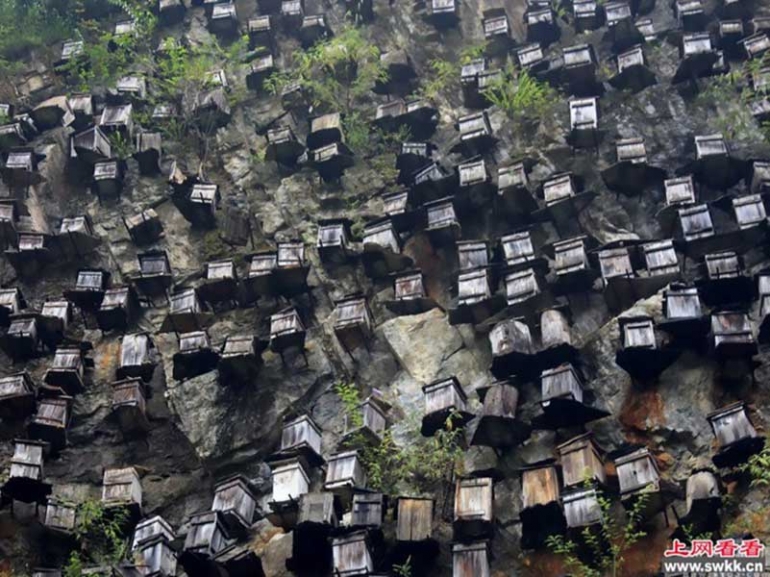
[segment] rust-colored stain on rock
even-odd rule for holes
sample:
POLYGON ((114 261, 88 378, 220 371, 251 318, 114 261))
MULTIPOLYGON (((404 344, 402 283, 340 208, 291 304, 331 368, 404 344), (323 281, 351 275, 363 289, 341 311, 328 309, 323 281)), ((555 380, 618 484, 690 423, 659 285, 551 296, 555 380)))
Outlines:
POLYGON ((619 417, 621 423, 627 431, 629 440, 633 440, 634 432, 647 432, 665 424, 663 401, 659 393, 655 390, 636 391, 632 389, 624 401, 619 417))

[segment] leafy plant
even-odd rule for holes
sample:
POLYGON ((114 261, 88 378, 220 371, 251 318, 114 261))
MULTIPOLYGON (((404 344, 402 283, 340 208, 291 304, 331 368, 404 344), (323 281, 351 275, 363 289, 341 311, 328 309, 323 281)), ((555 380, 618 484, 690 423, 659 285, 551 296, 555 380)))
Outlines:
POLYGON ((365 38, 360 29, 346 23, 340 32, 333 37, 317 44, 307 51, 298 53, 292 69, 288 71, 275 73, 267 79, 265 85, 268 91, 278 95, 286 86, 297 83, 309 105, 321 112, 339 111, 347 115, 353 111, 353 106, 368 94, 375 82, 386 82, 388 77, 386 67, 380 62, 380 50, 365 38))
POLYGON ((484 96, 494 105, 498 106, 510 119, 520 122, 525 119, 542 119, 548 115, 556 105, 558 100, 555 90, 546 83, 538 80, 529 74, 528 70, 523 70, 517 73, 510 64, 494 82, 483 91, 484 96))
POLYGON ((67 10, 67 3, 56 0, 0 0, 0 57, 8 64, 33 50, 50 45, 65 39, 71 30, 72 16, 67 10))
POLYGON ((131 156, 133 149, 132 142, 120 132, 113 132, 109 137, 111 148, 112 151, 117 158, 124 160, 131 156))
MULTIPOLYGON (((353 430, 347 441, 350 447, 357 450, 367 474, 369 488, 387 493, 396 493, 400 484, 408 484, 423 492, 431 492, 450 480, 462 466, 463 452, 462 444, 464 437, 462 430, 454 426, 456 415, 452 414, 447 418, 443 428, 438 430, 433 437, 425 438, 421 436, 417 426, 411 426, 407 434, 416 441, 405 446, 397 444, 390 429, 383 430, 379 443, 373 444, 359 431, 354 431, 363 424, 360 404, 360 394, 353 383, 340 383, 335 386, 335 390, 340 397, 344 408, 349 430, 353 430)), ((407 422, 417 421, 408 418, 407 422)))
MULTIPOLYGON (((548 536, 547 545, 556 554, 562 556, 568 572, 581 577, 601 577, 605 575, 618 576, 623 574, 622 570, 625 552, 638 541, 646 536, 646 532, 640 528, 643 512, 649 498, 649 494, 643 493, 637 497, 626 514, 625 522, 621 524, 612 513, 612 501, 597 489, 597 498, 601 511, 601 521, 596 525, 584 528, 580 533, 580 537, 590 553, 590 562, 583 561, 579 555, 580 543, 562 535, 548 536)), ((587 488, 592 487, 588 478, 584 483, 587 488)))
POLYGON ((751 487, 770 487, 770 440, 768 440, 763 449, 759 453, 752 455, 746 463, 741 466, 741 470, 748 472, 751 478, 751 487))
POLYGON ((411 556, 408 556, 406 560, 403 564, 394 564, 392 568, 394 574, 398 577, 412 577, 411 556))
POLYGON ((446 60, 440 59, 433 59, 428 64, 428 73, 426 81, 422 85, 420 93, 425 99, 434 100, 443 92, 449 88, 456 79, 458 74, 458 68, 452 63, 446 60))
POLYGON ((90 563, 102 565, 109 565, 117 563, 125 557, 128 549, 128 544, 122 532, 127 520, 127 511, 119 507, 107 509, 100 501, 88 501, 78 505, 74 535, 78 543, 78 548, 72 552, 64 568, 63 577, 81 577, 83 566, 90 563))

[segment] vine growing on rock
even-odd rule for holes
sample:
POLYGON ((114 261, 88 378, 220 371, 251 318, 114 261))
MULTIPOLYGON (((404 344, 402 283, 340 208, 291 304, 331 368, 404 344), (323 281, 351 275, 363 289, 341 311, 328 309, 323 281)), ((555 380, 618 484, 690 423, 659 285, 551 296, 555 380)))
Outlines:
POLYGON ((359 391, 353 383, 338 383, 334 388, 343 405, 348 430, 353 432, 348 436, 347 446, 358 451, 367 474, 368 488, 388 494, 398 493, 400 487, 405 485, 425 493, 435 492, 453 479, 454 475, 460 472, 464 453, 463 446, 464 435, 462 430, 454 426, 455 415, 449 415, 443 428, 438 430, 433 437, 423 438, 411 414, 406 420, 410 425, 405 434, 412 442, 405 446, 397 443, 390 428, 382 432, 380 443, 373 443, 358 430, 363 424, 359 391))
POLYGON ((127 520, 127 514, 125 510, 119 507, 106 509, 100 501, 86 501, 77 507, 76 523, 74 533, 78 546, 71 554, 64 568, 63 577, 81 577, 83 567, 89 564, 106 565, 112 565, 122 560, 128 551, 128 544, 122 532, 127 520))
MULTIPOLYGON (((648 534, 641 527, 643 512, 649 500, 649 494, 641 493, 626 512, 625 522, 620 522, 613 512, 611 499, 597 489, 597 499, 601 512, 601 519, 598 524, 583 528, 579 535, 579 540, 562 535, 553 535, 548 537, 547 546, 556 554, 561 556, 564 561, 567 571, 578 577, 600 577, 609 576, 616 577, 624 574, 622 570, 627 550, 648 534), (581 546, 585 546, 590 556, 588 561, 580 555, 581 546)), ((584 484, 587 489, 592 487, 591 480, 587 479, 584 484)))

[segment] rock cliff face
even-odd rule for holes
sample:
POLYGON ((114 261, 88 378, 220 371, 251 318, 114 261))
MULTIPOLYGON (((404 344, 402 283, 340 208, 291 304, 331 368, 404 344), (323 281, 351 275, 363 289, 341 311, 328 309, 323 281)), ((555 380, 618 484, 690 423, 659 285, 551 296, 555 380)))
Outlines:
MULTIPOLYGON (((137 254, 149 247, 167 251, 176 289, 201 286, 207 262, 232 258, 241 278, 246 278, 249 254, 295 238, 304 244, 310 267, 308 294, 260 298, 256 303, 217 307, 206 329, 217 350, 231 334, 269 336, 271 316, 291 304, 300 310, 307 330, 305 357, 264 350, 259 374, 243 386, 230 386, 216 369, 182 381, 173 378, 178 336, 159 330, 170 308, 164 298, 142 306, 141 315, 126 331, 151 333, 160 361, 148 385, 147 432, 126 436, 112 419, 112 387, 121 358, 121 331, 99 331, 94 314, 76 310, 65 337, 92 344, 85 389, 75 396, 65 449, 45 460, 44 475, 54 496, 78 502, 100 498, 104 469, 134 466, 141 476, 143 516, 160 515, 183 535, 190 515, 210 508, 216 481, 235 472, 247 476, 266 515, 273 487, 266 458, 279 449, 282 424, 291 417, 308 413, 321 430, 324 457, 337 451, 345 425, 345 409, 333 385, 354 382, 362 399, 376 390, 387 401, 396 444, 414 444, 414 422, 423 416, 423 385, 455 376, 467 394, 470 413, 482 410, 475 391, 494 382, 489 334, 494 322, 450 324, 448 311, 457 307, 457 248, 433 244, 423 225, 403 231, 404 252, 424 274, 426 292, 439 306, 417 314, 395 315, 384 304, 394 299, 392 277, 370 279, 358 259, 342 266, 321 262, 316 246, 319 221, 347 217, 359 225, 384 213, 382 194, 397 191, 393 152, 359 155, 338 181, 324 183, 309 166, 286 168, 264 160, 266 129, 291 124, 301 143, 308 134, 308 111, 287 113, 277 96, 254 90, 233 105, 231 120, 212 137, 203 163, 186 141, 163 140, 162 176, 142 176, 134 159, 128 159, 121 199, 99 202, 84 180, 72 181, 69 145, 71 126, 40 131, 28 144, 45 157, 37 167, 43 182, 27 187, 0 184, 0 197, 14 200, 54 246, 62 217, 88 214, 101 244, 89 254, 54 257, 34 274, 23 274, 6 258, 0 259, 0 285, 20 288, 31 312, 73 288, 79 268, 100 268, 111 272, 112 286, 130 285, 138 273, 137 254), (215 230, 192 227, 172 201, 167 178, 173 160, 218 187, 222 197, 215 230), (335 301, 356 291, 366 295, 375 323, 367 345, 347 353, 333 331, 335 301), (153 207, 163 225, 163 236, 147 248, 135 246, 122 219, 153 207), (226 212, 237 209, 250 218, 253 238, 246 246, 222 241, 226 212)), ((497 144, 482 155, 494 183, 499 169, 527 157, 532 192, 555 173, 572 172, 596 198, 564 222, 507 215, 494 200, 459 212, 463 240, 483 240, 496 247, 501 236, 527 224, 550 268, 542 287, 556 298, 556 264, 548 244, 586 234, 598 245, 630 246, 679 234, 656 217, 667 201, 661 182, 630 197, 608 189, 601 174, 616 161, 616 140, 643 137, 648 162, 671 177, 694 172, 694 136, 722 133, 732 158, 747 164, 741 179, 727 187, 700 182, 699 202, 721 201, 711 207, 716 232, 737 239, 721 247, 740 251, 748 279, 769 265, 765 218, 748 242, 739 237, 729 197, 746 197, 751 191, 750 160, 770 158, 764 132, 737 95, 747 79, 723 89, 725 76, 694 78, 673 86, 683 30, 670 5, 659 1, 649 14, 654 32, 644 45, 645 58, 657 82, 636 93, 610 86, 615 64, 607 26, 577 34, 571 8, 563 2, 555 15, 561 38, 544 49, 555 77, 563 47, 592 44, 601 88, 596 149, 575 149, 570 145, 569 91, 561 85, 557 104, 542 117, 519 122, 494 105, 486 109, 497 144)), ((519 445, 499 451, 473 445, 465 453, 464 472, 496 471, 491 575, 563 575, 562 561, 546 549, 522 549, 522 468, 557 456, 556 446, 586 430, 607 453, 607 472, 615 479, 611 458, 632 446, 648 447, 664 480, 683 485, 693 472, 709 466, 718 448, 706 415, 735 401, 744 401, 760 435, 770 417, 767 350, 761 346, 753 361, 735 368, 715 354, 712 344, 684 343, 674 361, 655 378, 641 383, 615 363, 621 343, 619 317, 641 316, 664 322, 664 285, 614 307, 613 294, 598 277, 592 287, 555 299, 568 307, 585 385, 609 416, 583 426, 536 431, 519 445)), ((421 85, 433 77, 436 59, 454 63, 456 78, 434 98, 440 122, 429 140, 437 146, 434 158, 450 171, 467 158, 453 151, 459 136, 454 124, 471 110, 464 105, 459 79, 461 53, 484 42, 484 11, 504 7, 514 47, 526 44, 525 0, 501 3, 458 1, 456 26, 439 30, 426 21, 430 6, 398 0, 375 1, 373 21, 361 25, 367 41, 384 52, 406 50, 421 85)), ((33 566, 60 566, 63 560, 50 552, 33 508, 8 501, 0 512, 0 574, 31 575, 33 566)), ((730 473, 723 478, 730 503, 722 512, 724 530, 767 538, 767 488, 751 488, 745 474, 730 473)), ((21 112, 69 89, 44 52, 30 56, 3 94, 21 112)), ((259 555, 266 576, 286 575, 294 535, 259 517, 240 543, 259 555)), ((655 515, 646 526, 647 536, 627 552, 623 575, 654 575, 677 519, 655 515)), ((198 46, 212 40, 205 8, 189 5, 182 22, 155 31, 198 46)), ((517 418, 529 424, 541 411, 539 374, 519 365, 517 418)), ((451 506, 433 518, 441 553, 425 575, 452 576, 451 506)), ((13 415, 0 421, 0 476, 5 482, 17 438, 26 438, 29 419, 13 415)), ((0 350, 0 376, 26 371, 40 385, 54 358, 51 350, 20 361, 9 356, 0 350)), ((685 242, 676 242, 682 283, 707 288, 702 256, 685 242)), ((275 57, 279 69, 291 70, 301 48, 295 37, 280 29, 275 57)), ((305 14, 324 13, 333 32, 344 26, 344 5, 307 0, 305 14)), ((537 336, 540 310, 531 302, 504 310, 494 320, 522 317, 537 336)), ((741 306, 748 311, 754 339, 765 312, 754 292, 741 306)), ((234 4, 241 29, 259 12, 257 2, 240 0, 234 4)), ((746 36, 767 7, 757 2, 742 14, 746 36)), ((371 94, 359 108, 369 119, 389 97, 371 94)), ((712 29, 727 9, 710 1, 702 3, 712 29)), ((246 86, 245 64, 228 81, 239 90, 246 86)), ((728 66, 745 72, 745 58, 728 56, 728 66)), ((490 67, 501 67, 514 50, 490 60, 490 67)), ((681 495, 670 504, 682 516, 686 505, 681 495)), ((393 544, 393 518, 387 517, 386 538, 393 544)), ((418 488, 405 483, 398 493, 411 496, 418 488)), ((322 479, 316 474, 311 487, 321 491, 322 479)), ((600 277, 594 254, 590 264, 600 277)), ((706 315, 719 307, 703 306, 706 315)))

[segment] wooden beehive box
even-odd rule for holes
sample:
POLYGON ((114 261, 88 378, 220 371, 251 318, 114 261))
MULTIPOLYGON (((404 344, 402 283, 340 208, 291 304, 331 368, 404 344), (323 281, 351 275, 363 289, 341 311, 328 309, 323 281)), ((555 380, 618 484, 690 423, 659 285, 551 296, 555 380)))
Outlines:
POLYGON ((427 212, 427 224, 428 231, 433 231, 450 230, 453 239, 459 236, 460 225, 456 213, 454 200, 451 196, 446 198, 426 203, 424 206, 427 212))
POLYGON ((457 287, 458 303, 462 305, 470 305, 482 301, 491 297, 492 293, 490 274, 489 270, 484 268, 458 274, 457 287))
POLYGON ((166 251, 148 251, 138 255, 139 268, 141 277, 171 277, 171 268, 166 251))
POLYGON ((227 545, 228 537, 229 537, 222 519, 221 513, 217 511, 212 511, 195 514, 191 516, 189 520, 189 529, 185 539, 184 548, 185 552, 194 553, 205 558, 212 558, 227 545))
POLYGON ((606 476, 602 454, 591 433, 584 433, 557 446, 557 450, 561 463, 564 487, 571 487, 583 485, 586 481, 597 482, 603 485, 606 484, 606 476))
POLYGON ((134 530, 131 550, 137 549, 141 543, 157 537, 161 537, 170 543, 176 539, 176 535, 171 525, 162 517, 157 515, 152 517, 144 519, 138 523, 134 530))
POLYGON ((0 418, 10 421, 11 420, 23 419, 33 411, 35 406, 35 386, 33 381, 28 372, 24 371, 7 376, 0 377, 0 418))
POLYGON ((299 508, 298 525, 304 525, 323 526, 331 528, 337 527, 339 523, 336 500, 336 496, 330 493, 307 493, 301 497, 299 508))
POLYGON ((0 326, 8 326, 10 320, 10 316, 20 313, 26 306, 26 302, 20 289, 16 287, 11 288, 0 289, 0 326))
POLYGON ((373 571, 374 567, 367 532, 365 531, 357 531, 345 536, 332 538, 332 546, 334 574, 341 577, 366 576, 370 575, 373 571))
POLYGON ((587 67, 593 67, 596 62, 592 46, 589 44, 579 44, 574 46, 563 48, 562 55, 566 69, 571 69, 587 67))
POLYGON ((552 503, 558 503, 560 494, 558 476, 555 466, 551 464, 541 464, 525 468, 522 472, 522 509, 525 510, 548 505, 552 503))
POLYGON ((656 349, 657 345, 654 327, 652 318, 639 316, 637 317, 622 317, 618 319, 621 339, 621 347, 624 349, 637 348, 656 349))
POLYGON ((693 178, 690 174, 690 176, 668 179, 664 181, 666 200, 666 205, 671 206, 694 204, 696 201, 696 193, 693 178))
POLYGON ((641 247, 645 258, 646 268, 650 276, 667 275, 672 275, 680 273, 679 263, 674 246, 673 241, 669 239, 645 244, 641 247))
POLYGON ((460 117, 457 123, 457 129, 459 129, 461 141, 466 142, 486 137, 492 136, 492 129, 489 120, 485 111, 481 112, 475 113, 460 117))
POLYGON ((358 405, 357 410, 360 411, 360 419, 351 419, 347 414, 345 417, 345 432, 344 437, 349 438, 353 435, 362 435, 366 441, 379 444, 382 434, 388 426, 388 422, 386 414, 390 406, 382 400, 379 395, 375 394, 366 398, 363 402, 358 405))
POLYGON ((257 505, 257 499, 250 487, 247 479, 241 475, 236 475, 222 480, 215 485, 214 498, 212 505, 212 511, 219 511, 229 532, 233 534, 246 530, 252 525, 257 505))
POLYGON ((18 477, 38 481, 43 480, 43 475, 44 453, 47 447, 47 443, 33 440, 20 440, 16 439, 14 443, 14 452, 11 459, 10 478, 18 477))
MULTIPOLYGON (((589 267, 589 262, 586 250, 586 237, 581 237, 555 242, 553 248, 555 263, 555 267, 557 276, 565 276, 587 271, 589 267)), ((608 257, 615 255, 612 252, 608 257)))
POLYGON ((44 382, 51 387, 59 387, 69 394, 73 395, 83 391, 85 387, 84 381, 86 365, 84 353, 81 348, 73 347, 60 347, 56 351, 52 362, 44 377, 44 382))
POLYGON ((573 491, 564 495, 563 500, 564 512, 568 529, 581 529, 601 522, 602 517, 602 513, 595 488, 585 488, 573 491))
POLYGON ((457 243, 458 265, 460 270, 467 270, 485 267, 489 264, 489 250, 486 241, 463 241, 457 243))
POLYGON ((140 378, 130 378, 112 383, 112 410, 122 431, 126 434, 131 434, 137 432, 143 432, 149 430, 149 423, 146 413, 145 387, 140 378))
MULTIPOLYGON (((618 55, 617 60, 618 75, 629 69, 633 69, 635 67, 646 66, 647 62, 643 50, 641 46, 637 46, 618 55)), ((620 156, 621 152, 619 143, 617 148, 618 156, 618 160, 620 163, 620 156)), ((631 160, 637 162, 646 162, 646 153, 643 160, 631 160)), ((642 147, 644 146, 643 139, 637 139, 642 141, 642 147)), ((630 140, 638 140, 636 139, 627 139, 630 140)))
POLYGON ((761 195, 757 194, 732 199, 732 203, 736 221, 740 229, 744 230, 758 225, 767 223, 767 215, 763 199, 761 195))
POLYGON ((531 233, 527 230, 522 232, 514 233, 503 236, 500 240, 505 260, 507 265, 512 266, 521 265, 533 261, 536 255, 532 241, 531 233))
POLYGON ((752 324, 747 314, 739 311, 723 311, 711 313, 711 329, 714 348, 717 354, 730 356, 734 355, 739 356, 750 355, 757 351, 752 324))
POLYGON ((364 227, 363 238, 364 250, 387 249, 395 253, 401 253, 401 241, 397 231, 396 231, 392 221, 388 216, 369 223, 364 227))
POLYGON ((70 534, 76 529, 76 505, 66 501, 53 498, 49 498, 45 510, 44 525, 47 530, 61 533, 70 534))
POLYGON ((37 410, 29 427, 29 433, 32 438, 48 442, 54 450, 60 450, 66 445, 67 437, 67 430, 71 417, 72 397, 64 396, 39 399, 37 410))
POLYGON ((354 494, 353 498, 350 525, 353 527, 367 527, 376 529, 382 526, 386 510, 386 502, 383 493, 367 493, 354 494))
POLYGON ((570 121, 570 126, 573 131, 594 131, 598 129, 599 114, 598 103, 598 99, 594 97, 589 98, 571 99, 569 103, 570 121))
POLYGON ((441 379, 427 385, 423 386, 423 390, 425 403, 424 410, 424 415, 429 415, 433 413, 454 409, 464 411, 466 407, 467 397, 456 377, 451 377, 447 379, 441 379))
POLYGON ((209 29, 216 34, 224 36, 234 35, 238 31, 239 22, 235 4, 230 2, 222 2, 213 5, 209 20, 209 29))
POLYGON ((667 320, 689 319, 700 318, 702 314, 702 308, 697 288, 689 288, 683 287, 678 289, 671 288, 664 292, 664 315, 667 320))
POLYGON ((749 58, 753 59, 763 55, 770 47, 770 38, 765 31, 753 34, 742 41, 745 52, 749 58))
POLYGON ((173 356, 174 368, 173 376, 177 380, 182 380, 194 377, 214 369, 219 361, 218 351, 214 351, 211 347, 209 335, 204 331, 194 331, 178 335, 178 345, 179 351, 173 356))
POLYGON ((496 324, 489 333, 489 337, 492 353, 494 357, 500 357, 514 353, 523 356, 528 356, 534 353, 534 348, 531 333, 528 326, 524 323, 518 320, 513 319, 496 324))
POLYGON ((736 402, 711 413, 707 417, 720 447, 727 447, 746 439, 752 439, 757 437, 757 433, 747 413, 745 404, 742 402, 736 402))
POLYGON ((120 365, 116 373, 118 379, 122 379, 130 377, 141 377, 146 383, 151 379, 156 364, 155 347, 153 340, 147 333, 135 333, 137 334, 124 335, 121 342, 121 350, 120 365))
POLYGON ((350 246, 350 227, 349 222, 343 219, 319 220, 317 247, 322 262, 342 262, 347 259, 350 246))
POLYGON ((328 467, 324 484, 324 489, 333 493, 339 495, 344 504, 350 504, 352 501, 352 493, 358 490, 365 489, 367 480, 365 472, 359 455, 357 451, 348 451, 339 453, 330 456, 327 463, 328 467))
POLYGON ((306 331, 298 312, 295 308, 288 308, 271 316, 270 321, 270 347, 272 351, 280 352, 290 347, 304 347, 306 331))
POLYGON ((136 469, 132 467, 118 469, 106 469, 103 476, 102 503, 106 506, 128 506, 141 512, 142 498, 142 489, 140 480, 136 469))
POLYGON ((505 284, 507 304, 510 306, 524 303, 536 297, 542 293, 542 282, 534 269, 531 268, 511 273, 506 275, 504 280, 505 284))
POLYGON ((160 237, 163 231, 163 226, 155 209, 147 209, 124 219, 124 224, 133 242, 138 245, 147 244, 152 243, 160 237))
POLYGON ((336 335, 345 349, 349 351, 357 347, 360 341, 366 342, 371 335, 374 327, 371 311, 365 296, 352 295, 335 302, 335 309, 334 314, 335 318, 333 328, 336 335))
POLYGON ((546 205, 550 206, 575 196, 577 192, 575 188, 573 177, 571 173, 563 173, 552 176, 543 183, 543 194, 546 205))
POLYGON ((723 251, 723 252, 708 254, 704 256, 708 279, 712 281, 729 278, 736 278, 742 275, 743 271, 742 260, 734 251, 723 251))
POLYGON ((396 517, 397 524, 396 529, 396 542, 424 542, 432 539, 433 518, 434 500, 426 498, 398 497, 396 517))
POLYGON ((34 354, 38 348, 40 337, 37 317, 34 315, 21 314, 11 318, 9 326, 4 336, 4 346, 8 355, 15 360, 25 359, 34 354))
POLYGON ((322 431, 314 421, 307 414, 286 422, 283 426, 279 453, 286 455, 292 455, 299 454, 304 456, 307 461, 311 462, 322 461, 321 456, 322 431))
POLYGON ((486 540, 468 544, 453 544, 452 549, 453 566, 452 577, 490 577, 490 560, 491 556, 489 544, 486 540))
POLYGON ((648 491, 654 492, 659 490, 660 474, 655 460, 646 448, 642 448, 615 460, 615 466, 619 482, 622 499, 648 491))
POLYGON ((455 493, 453 530, 455 540, 466 541, 491 536, 494 518, 494 485, 492 477, 480 477, 476 478, 461 479, 456 482, 455 493))
POLYGON ((108 331, 114 329, 125 330, 138 314, 140 306, 136 295, 133 288, 129 287, 119 287, 105 291, 104 297, 97 313, 97 324, 102 331, 108 331))
POLYGON ((574 367, 570 364, 563 364, 558 367, 543 371, 541 375, 541 403, 552 399, 566 397, 582 403, 583 401, 583 388, 579 377, 574 367))
POLYGON ((305 468, 299 458, 293 458, 274 463, 271 467, 272 469, 272 502, 279 504, 297 502, 300 497, 309 491, 310 480, 305 468))
POLYGON ((680 208, 678 211, 681 231, 685 241, 690 242, 703 238, 713 236, 715 232, 711 216, 708 205, 701 204, 686 208, 680 208))
POLYGON ((613 278, 622 277, 629 278, 634 276, 634 272, 628 247, 620 247, 601 250, 597 252, 602 278, 606 284, 613 278))

